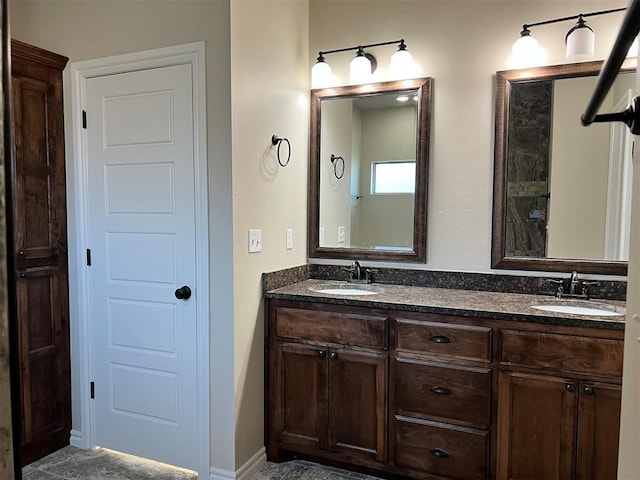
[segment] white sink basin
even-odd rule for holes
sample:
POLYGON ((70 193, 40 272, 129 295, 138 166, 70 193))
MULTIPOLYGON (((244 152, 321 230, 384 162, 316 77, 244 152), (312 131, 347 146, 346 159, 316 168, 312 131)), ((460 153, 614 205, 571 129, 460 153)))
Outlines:
POLYGON ((381 292, 380 289, 367 285, 354 285, 350 284, 340 285, 331 284, 329 285, 321 285, 314 287, 310 287, 311 290, 318 293, 334 295, 358 296, 365 295, 375 295, 381 292))
POLYGON ((595 316, 620 316, 625 314, 624 309, 620 307, 609 306, 610 309, 604 309, 588 306, 590 307, 558 304, 556 305, 534 305, 533 308, 545 311, 560 313, 595 316))

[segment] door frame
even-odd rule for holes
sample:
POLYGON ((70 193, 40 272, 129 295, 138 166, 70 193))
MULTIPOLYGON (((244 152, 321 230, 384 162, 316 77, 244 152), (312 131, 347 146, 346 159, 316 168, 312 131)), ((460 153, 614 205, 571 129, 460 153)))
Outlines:
POLYGON ((94 415, 94 405, 90 397, 90 385, 94 375, 92 355, 92 321, 89 315, 90 282, 86 262, 86 249, 90 247, 88 241, 87 140, 82 115, 86 102, 86 80, 91 78, 156 68, 188 64, 192 70, 194 144, 196 265, 197 293, 195 297, 196 305, 197 393, 199 457, 199 478, 205 478, 210 468, 210 359, 209 288, 209 220, 207 170, 205 42, 197 42, 188 44, 71 63, 71 98, 73 134, 73 163, 68 165, 67 184, 74 189, 67 194, 72 207, 68 211, 68 224, 73 227, 68 236, 75 243, 69 252, 69 282, 73 292, 70 296, 70 314, 72 357, 72 395, 73 427, 70 440, 71 445, 86 449, 96 449, 94 415))

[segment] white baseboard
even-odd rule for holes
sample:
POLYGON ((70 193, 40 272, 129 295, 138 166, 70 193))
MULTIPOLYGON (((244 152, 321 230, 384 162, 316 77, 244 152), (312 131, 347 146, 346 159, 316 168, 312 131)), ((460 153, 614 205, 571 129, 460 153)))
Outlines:
POLYGON ((235 472, 213 468, 210 469, 210 480, 250 480, 261 468, 266 462, 266 449, 263 447, 253 456, 235 472))
POLYGON ((70 445, 81 449, 88 449, 89 447, 86 443, 84 438, 82 432, 75 430, 71 430, 70 437, 70 445))

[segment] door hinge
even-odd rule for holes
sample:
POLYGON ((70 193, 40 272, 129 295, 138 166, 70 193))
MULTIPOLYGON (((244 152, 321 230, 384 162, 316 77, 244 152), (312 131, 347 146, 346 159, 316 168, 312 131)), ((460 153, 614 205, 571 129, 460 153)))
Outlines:
POLYGON ((93 399, 95 398, 95 382, 91 381, 93 382, 90 382, 90 398, 93 399))
POLYGON ((83 110, 82 113, 82 127, 83 129, 87 129, 87 114, 85 110, 83 110))
POLYGON ((91 261, 91 249, 86 249, 86 262, 87 266, 91 266, 92 262, 91 261))

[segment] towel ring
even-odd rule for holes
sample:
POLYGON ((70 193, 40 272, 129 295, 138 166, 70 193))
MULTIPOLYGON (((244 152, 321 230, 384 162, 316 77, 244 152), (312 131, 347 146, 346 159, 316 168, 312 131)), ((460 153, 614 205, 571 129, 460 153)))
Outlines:
POLYGON ((345 169, 345 163, 344 158, 340 156, 336 156, 333 154, 331 154, 330 159, 331 162, 333 167, 333 173, 336 178, 337 179, 341 179, 343 177, 345 169), (341 172, 339 176, 338 174, 338 165, 341 164, 341 172))
POLYGON ((284 137, 279 137, 274 134, 271 140, 273 146, 278 145, 277 152, 277 158, 278 162, 282 167, 286 167, 290 161, 291 155, 291 147, 290 143, 288 139, 284 137), (283 142, 286 142, 288 149, 288 153, 287 157, 286 162, 282 161, 280 153, 280 149, 283 142))

